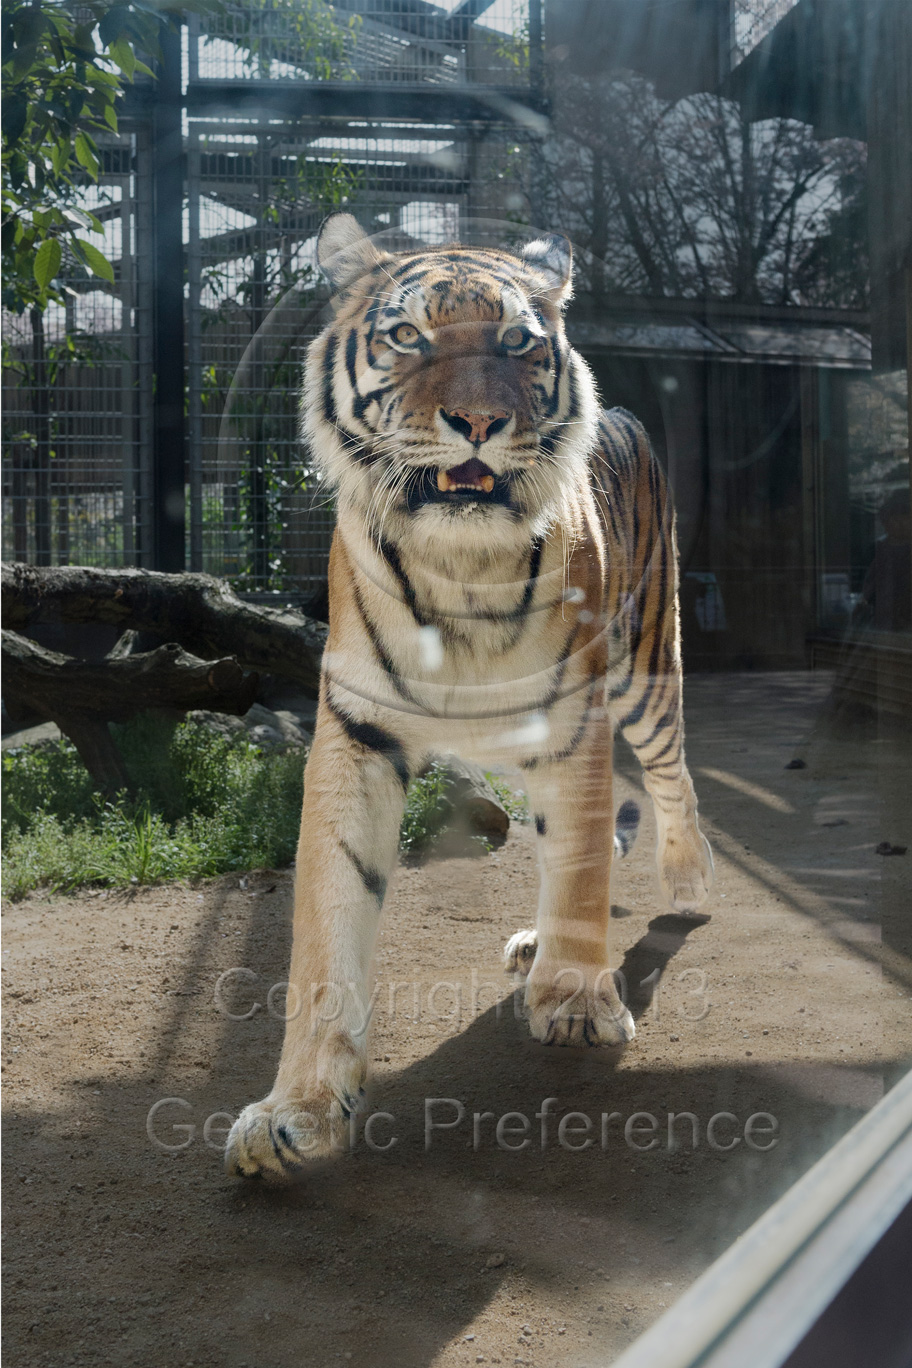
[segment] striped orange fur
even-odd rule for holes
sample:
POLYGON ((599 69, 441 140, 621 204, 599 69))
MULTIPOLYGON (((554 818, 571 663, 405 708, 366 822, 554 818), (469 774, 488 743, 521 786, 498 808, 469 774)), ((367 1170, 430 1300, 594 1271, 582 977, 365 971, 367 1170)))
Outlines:
POLYGON ((303 435, 337 499, 338 519, 330 563, 330 621, 315 739, 306 770, 290 980, 294 1001, 273 1091, 243 1112, 228 1138, 228 1171, 281 1178, 332 1150, 334 1127, 361 1104, 365 1082, 368 985, 374 942, 410 777, 441 751, 520 768, 539 835, 541 890, 536 929, 519 932, 506 947, 506 966, 525 981, 525 1007, 533 1037, 549 1044, 619 1045, 633 1036, 633 1020, 616 993, 608 959, 609 877, 613 851, 625 852, 636 830, 636 812, 613 824, 612 747, 616 727, 635 750, 657 815, 659 885, 670 908, 687 915, 700 907, 712 880, 712 862, 684 759, 675 534, 664 477, 643 430, 629 412, 600 409, 589 369, 567 341, 561 311, 571 289, 570 249, 560 237, 538 240, 516 255, 496 249, 452 246, 391 256, 375 248, 350 215, 334 215, 320 233, 319 258, 336 289, 334 318, 309 349, 302 405, 303 435))

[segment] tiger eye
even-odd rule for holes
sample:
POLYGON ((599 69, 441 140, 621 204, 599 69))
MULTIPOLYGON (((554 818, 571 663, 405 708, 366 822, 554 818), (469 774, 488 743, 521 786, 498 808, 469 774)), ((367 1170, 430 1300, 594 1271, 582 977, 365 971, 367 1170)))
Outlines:
POLYGON ((526 338, 525 330, 519 327, 510 327, 504 334, 502 340, 503 344, 511 349, 522 345, 526 338))
POLYGON ((416 341, 419 335, 418 329, 412 325, 407 323, 403 323, 398 325, 391 331, 390 336, 393 341, 401 345, 409 345, 416 341))

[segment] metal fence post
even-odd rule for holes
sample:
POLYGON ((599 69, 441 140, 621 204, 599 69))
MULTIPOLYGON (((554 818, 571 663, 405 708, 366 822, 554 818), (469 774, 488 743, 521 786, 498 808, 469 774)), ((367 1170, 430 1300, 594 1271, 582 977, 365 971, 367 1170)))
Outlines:
POLYGON ((155 89, 152 127, 154 243, 153 286, 153 367, 154 371, 152 515, 154 569, 179 572, 185 568, 185 471, 183 265, 183 184, 181 30, 164 23, 161 29, 162 58, 155 89))

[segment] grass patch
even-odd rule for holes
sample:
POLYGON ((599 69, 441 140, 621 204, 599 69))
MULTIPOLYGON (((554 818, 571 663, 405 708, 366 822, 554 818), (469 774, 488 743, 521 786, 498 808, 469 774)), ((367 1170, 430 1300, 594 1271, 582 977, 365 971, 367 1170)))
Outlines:
POLYGON ((116 729, 117 739, 137 796, 106 803, 96 791, 72 744, 66 740, 3 753, 3 895, 16 899, 39 885, 69 890, 85 884, 119 886, 207 876, 243 869, 288 865, 294 856, 300 822, 304 757, 300 752, 266 753, 243 738, 229 740, 192 721, 177 725, 148 715, 116 729))
POLYGON ((414 859, 425 853, 432 844, 447 830, 452 812, 452 804, 446 796, 447 782, 445 765, 434 761, 427 774, 412 781, 409 788, 400 831, 400 850, 403 856, 414 859))
MULTIPOLYGON (((447 769, 444 762, 433 762, 427 773, 410 784, 400 834, 400 851, 404 858, 416 859, 424 855, 450 831, 453 805, 448 795, 447 769)), ((485 777, 512 821, 525 822, 529 820, 528 801, 525 794, 514 791, 506 781, 494 774, 486 773, 485 777)), ((493 849, 482 835, 470 837, 486 850, 493 849)))
POLYGON ((527 824, 530 818, 528 799, 525 793, 516 791, 500 776, 486 772, 485 777, 512 821, 527 824))
MULTIPOLYGON (((136 795, 107 803, 97 792, 74 747, 67 739, 3 752, 2 892, 13 900, 40 886, 69 891, 84 885, 125 886, 216 875, 237 870, 288 865, 294 857, 300 823, 304 759, 302 752, 268 753, 241 737, 228 739, 197 723, 168 721, 150 714, 113 729, 136 795)), ((414 859, 426 853, 449 828, 453 807, 446 795, 445 766, 435 763, 427 774, 411 783, 399 839, 403 855, 414 859)), ((496 776, 486 776, 513 820, 528 821, 527 801, 496 776)))

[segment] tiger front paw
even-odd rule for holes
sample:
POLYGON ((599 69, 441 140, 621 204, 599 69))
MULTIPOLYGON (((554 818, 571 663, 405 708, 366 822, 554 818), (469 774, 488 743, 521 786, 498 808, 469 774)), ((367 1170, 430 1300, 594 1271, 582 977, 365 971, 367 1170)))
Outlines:
POLYGON ((606 967, 597 973, 570 965, 549 970, 546 965, 536 965, 528 977, 525 996, 525 1010, 533 1038, 546 1045, 599 1047, 623 1045, 635 1039, 635 1028, 633 1018, 618 996, 611 970, 606 967))
POLYGON ((249 1178, 263 1178, 275 1182, 291 1181, 315 1161, 338 1157, 347 1147, 349 1118, 364 1106, 366 1067, 363 1055, 344 1039, 322 1048, 310 1082, 291 1088, 282 1086, 284 1067, 270 1096, 245 1108, 230 1131, 225 1150, 225 1167, 228 1175, 249 1178))
POLYGON ((246 1178, 263 1178, 275 1182, 287 1181, 300 1174, 308 1163, 332 1157, 341 1152, 344 1140, 345 1121, 341 1106, 336 1098, 325 1096, 284 1102, 270 1097, 245 1107, 229 1133, 225 1154, 225 1168, 228 1175, 246 1178))

